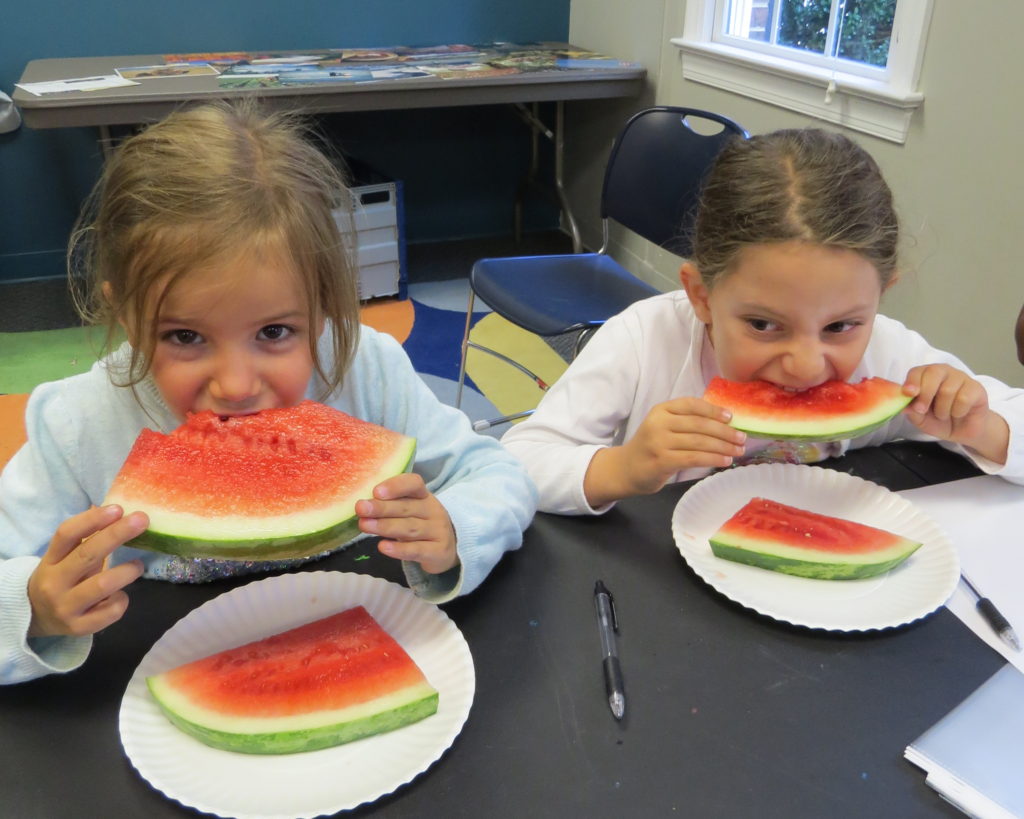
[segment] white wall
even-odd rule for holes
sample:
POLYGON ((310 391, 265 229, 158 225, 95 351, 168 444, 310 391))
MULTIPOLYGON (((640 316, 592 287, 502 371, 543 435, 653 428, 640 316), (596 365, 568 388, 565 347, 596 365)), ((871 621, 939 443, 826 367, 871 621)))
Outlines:
MULTIPOLYGON (((884 299, 883 311, 921 332, 933 345, 956 353, 972 368, 1024 387, 1024 369, 1016 360, 1012 329, 1024 298, 1024 162, 1020 159, 1024 132, 1024 48, 1005 32, 1024 32, 1024 4, 1016 0, 983 0, 977 3, 935 0, 920 86, 925 95, 924 106, 915 113, 906 144, 900 145, 852 131, 848 134, 875 155, 893 189, 904 226, 903 277, 884 299)), ((648 70, 648 88, 640 99, 569 106, 566 150, 569 190, 588 242, 600 244, 596 204, 608 143, 629 112, 653 104, 678 104, 719 111, 734 118, 754 134, 783 127, 834 126, 745 97, 682 79, 680 52, 667 41, 681 33, 685 0, 571 0, 570 39, 574 44, 642 63, 648 70)), ((676 286, 678 260, 631 236, 618 234, 614 254, 635 273, 665 290, 676 286)))

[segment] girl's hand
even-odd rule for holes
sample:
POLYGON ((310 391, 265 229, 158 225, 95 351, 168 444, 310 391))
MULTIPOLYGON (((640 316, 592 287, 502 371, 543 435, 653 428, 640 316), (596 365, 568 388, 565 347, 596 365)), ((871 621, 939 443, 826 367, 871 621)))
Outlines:
POLYGON ((678 398, 655 406, 641 424, 634 436, 623 445, 599 450, 592 460, 584 479, 584 491, 590 506, 597 507, 625 497, 656 492, 675 474, 684 469, 700 467, 717 468, 731 465, 734 458, 743 455, 746 434, 727 426, 732 414, 699 398, 678 398))
POLYGON ((120 619, 127 608, 128 598, 123 588, 141 576, 143 569, 141 561, 133 561, 106 568, 106 559, 116 549, 145 530, 148 525, 148 516, 140 512, 126 516, 118 505, 100 508, 94 507, 65 521, 59 527, 28 583, 28 595, 33 611, 28 637, 59 635, 83 636, 96 633, 120 619))
POLYGON ((455 531, 445 508, 437 498, 428 491, 421 476, 414 473, 404 473, 380 483, 373 489, 373 499, 359 500, 355 508, 361 531, 382 537, 377 549, 386 556, 419 563, 426 572, 437 575, 459 564, 455 531))
POLYGON ((1009 429, 1004 419, 990 410, 986 391, 980 383, 965 373, 946 364, 933 364, 916 367, 910 370, 903 386, 903 393, 915 398, 902 413, 925 434, 969 447, 995 463, 1005 463, 1009 438, 1009 429))

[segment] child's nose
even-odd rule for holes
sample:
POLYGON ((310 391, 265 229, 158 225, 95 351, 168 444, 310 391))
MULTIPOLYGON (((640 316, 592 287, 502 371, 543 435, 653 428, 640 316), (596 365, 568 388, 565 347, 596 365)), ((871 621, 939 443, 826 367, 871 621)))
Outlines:
POLYGON ((226 353, 218 358, 210 385, 210 392, 216 399, 231 402, 241 402, 255 395, 259 389, 259 380, 254 368, 245 355, 226 353))
POLYGON ((820 345, 810 341, 796 341, 784 357, 784 365, 787 375, 791 377, 794 382, 793 386, 813 386, 820 382, 825 370, 825 357, 820 345))

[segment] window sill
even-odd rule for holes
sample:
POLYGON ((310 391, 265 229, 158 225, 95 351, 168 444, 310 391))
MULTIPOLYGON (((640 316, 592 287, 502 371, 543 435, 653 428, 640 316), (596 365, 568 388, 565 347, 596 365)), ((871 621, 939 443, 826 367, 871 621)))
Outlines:
POLYGON ((912 114, 923 102, 923 94, 911 91, 901 92, 886 84, 856 76, 775 58, 716 43, 699 42, 682 38, 675 38, 670 41, 683 52, 683 75, 685 79, 727 90, 898 143, 905 143, 912 114), (836 85, 829 94, 829 85, 833 80, 836 85))

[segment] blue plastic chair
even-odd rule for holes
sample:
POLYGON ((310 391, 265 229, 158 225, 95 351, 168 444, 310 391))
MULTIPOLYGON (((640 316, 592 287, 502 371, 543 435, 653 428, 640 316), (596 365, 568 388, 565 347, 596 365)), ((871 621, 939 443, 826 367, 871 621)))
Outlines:
MULTIPOLYGON (((749 134, 733 120, 715 113, 680 107, 656 107, 640 111, 629 119, 615 141, 605 171, 600 207, 604 239, 600 250, 590 253, 480 259, 470 272, 470 290, 455 406, 461 405, 468 348, 481 350, 514 366, 546 390, 547 385, 530 370, 507 356, 468 339, 475 298, 479 297, 498 314, 519 327, 545 338, 580 331, 573 352, 574 358, 591 333, 635 301, 657 294, 658 290, 634 276, 608 255, 610 219, 683 258, 690 253, 689 234, 704 178, 720 150, 733 137, 747 138, 749 134)), ((532 409, 473 425, 478 431, 531 414, 532 409)))

